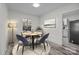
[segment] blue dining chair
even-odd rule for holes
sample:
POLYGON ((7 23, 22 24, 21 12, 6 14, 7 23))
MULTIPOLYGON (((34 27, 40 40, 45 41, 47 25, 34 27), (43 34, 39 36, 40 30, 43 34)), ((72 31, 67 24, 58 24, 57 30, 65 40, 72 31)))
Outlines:
POLYGON ((20 45, 23 45, 22 50, 22 55, 24 51, 24 47, 26 46, 30 46, 31 48, 31 43, 28 42, 27 38, 22 37, 22 36, 17 34, 16 36, 19 42, 20 41, 23 43, 19 43, 17 48, 17 52, 18 50, 20 45))
POLYGON ((35 44, 37 48, 37 45, 41 45, 39 44, 43 43, 45 51, 46 49, 45 43, 47 43, 48 46, 47 40, 46 42, 47 37, 48 39, 49 33, 45 34, 40 40, 37 40, 35 44))

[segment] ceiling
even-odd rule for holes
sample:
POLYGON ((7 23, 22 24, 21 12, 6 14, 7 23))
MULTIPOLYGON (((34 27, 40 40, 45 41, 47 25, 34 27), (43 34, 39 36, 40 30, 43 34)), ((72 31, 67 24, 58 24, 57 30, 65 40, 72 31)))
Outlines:
POLYGON ((79 15, 79 9, 66 13, 63 14, 64 17, 75 15, 79 15))
POLYGON ((36 8, 35 9, 32 5, 32 3, 7 3, 8 10, 11 10, 23 13, 30 14, 31 15, 40 16, 55 10, 58 8, 59 8, 65 5, 69 5, 65 3, 40 3, 40 7, 36 8))

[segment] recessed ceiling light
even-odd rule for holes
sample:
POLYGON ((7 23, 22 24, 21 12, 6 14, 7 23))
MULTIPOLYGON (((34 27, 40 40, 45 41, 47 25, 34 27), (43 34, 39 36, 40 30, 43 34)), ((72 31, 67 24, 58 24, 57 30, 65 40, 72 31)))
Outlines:
POLYGON ((40 4, 38 3, 33 3, 33 7, 37 7, 36 8, 40 6, 40 4))

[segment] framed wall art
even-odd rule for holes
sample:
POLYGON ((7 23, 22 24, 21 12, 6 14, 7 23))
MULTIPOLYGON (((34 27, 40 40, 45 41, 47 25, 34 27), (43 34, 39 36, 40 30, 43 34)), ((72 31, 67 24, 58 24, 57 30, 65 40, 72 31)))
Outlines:
POLYGON ((47 28, 56 28, 56 19, 47 19, 49 20, 45 20, 44 23, 44 27, 47 28))

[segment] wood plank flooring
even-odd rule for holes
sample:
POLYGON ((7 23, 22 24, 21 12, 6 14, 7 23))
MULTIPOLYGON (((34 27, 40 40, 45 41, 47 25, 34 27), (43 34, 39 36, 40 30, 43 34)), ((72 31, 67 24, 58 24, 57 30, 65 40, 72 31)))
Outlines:
MULTIPOLYGON (((48 55, 79 55, 79 45, 71 44, 70 44, 67 46, 61 46, 51 42, 48 42, 51 47, 50 51, 48 55)), ((12 46, 9 45, 9 48, 7 49, 8 51, 7 50, 6 55, 10 55, 12 47, 12 46)))
POLYGON ((75 47, 75 45, 72 45, 72 46, 70 45, 71 47, 65 46, 60 46, 56 44, 52 43, 49 43, 51 47, 51 49, 49 53, 49 55, 79 55, 79 46, 76 45, 77 46, 75 47), (75 48, 76 49, 70 48, 73 46, 74 46, 75 48))

